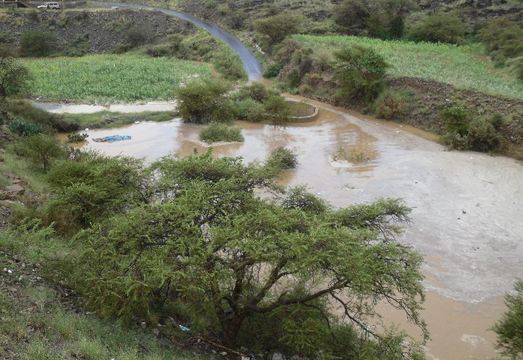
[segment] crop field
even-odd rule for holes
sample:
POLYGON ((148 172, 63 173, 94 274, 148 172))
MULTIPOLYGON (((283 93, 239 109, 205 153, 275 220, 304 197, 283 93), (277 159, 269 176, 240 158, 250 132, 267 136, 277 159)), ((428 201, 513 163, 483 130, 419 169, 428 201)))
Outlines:
POLYGON ((352 45, 358 45, 372 48, 382 55, 390 65, 389 74, 398 77, 413 77, 436 81, 453 85, 457 88, 474 90, 489 94, 519 99, 523 99, 523 83, 506 69, 495 68, 494 64, 482 52, 481 46, 477 44, 458 46, 446 44, 422 43, 416 43, 408 41, 387 41, 362 37, 344 36, 321 36, 299 35, 294 37, 303 44, 312 47, 317 52, 323 49, 331 51, 337 48, 352 45))
POLYGON ((211 75, 211 65, 168 58, 153 58, 143 55, 91 55, 77 58, 69 58, 65 57, 23 60, 28 68, 31 76, 29 93, 33 97, 38 97, 51 101, 103 102, 129 102, 149 100, 167 100, 173 98, 175 89, 183 82, 199 77, 207 77, 211 75))

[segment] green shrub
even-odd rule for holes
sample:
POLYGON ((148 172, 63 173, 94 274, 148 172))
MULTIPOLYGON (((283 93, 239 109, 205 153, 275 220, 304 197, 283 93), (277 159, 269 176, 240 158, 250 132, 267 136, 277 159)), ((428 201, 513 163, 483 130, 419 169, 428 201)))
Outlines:
POLYGON ((83 142, 88 138, 88 134, 84 133, 71 133, 67 135, 67 142, 70 143, 79 143, 83 142))
POLYGON ((43 134, 38 134, 23 138, 15 145, 16 153, 29 159, 34 165, 39 166, 45 171, 48 171, 52 162, 57 159, 61 158, 65 155, 65 151, 59 142, 53 137, 43 134))
POLYGON ((258 122, 263 121, 267 117, 264 105, 261 103, 256 101, 251 98, 247 98, 242 100, 236 101, 234 105, 236 115, 238 119, 253 122, 258 122))
POLYGON ((22 100, 10 100, 6 105, 7 110, 15 116, 35 124, 43 129, 61 132, 70 132, 79 130, 79 125, 70 123, 64 120, 62 116, 60 115, 49 113, 43 110, 33 107, 29 102, 22 100))
POLYGON ((267 100, 271 93, 266 86, 260 83, 255 82, 255 83, 245 85, 240 88, 236 96, 239 100, 249 99, 249 98, 257 102, 263 103, 267 100))
POLYGON ((232 120, 234 115, 234 110, 227 95, 230 90, 229 84, 225 83, 221 80, 198 80, 181 87, 177 91, 176 97, 178 102, 178 108, 182 119, 187 122, 203 124, 214 122, 228 122, 232 120))
POLYGON ((243 142, 244 139, 241 133, 241 129, 236 127, 232 127, 222 123, 212 123, 207 127, 200 132, 200 140, 207 142, 205 143, 226 142, 243 142))
POLYGON ((340 50, 335 54, 336 58, 336 73, 338 77, 339 88, 338 93, 338 99, 342 101, 350 101, 352 100, 365 102, 374 100, 379 94, 384 86, 384 81, 386 70, 389 65, 385 62, 384 58, 372 49, 358 46, 354 46, 340 50))
POLYGON ((485 152, 496 151, 502 146, 503 138, 499 132, 496 129, 490 120, 485 118, 476 118, 470 122, 467 134, 467 148, 476 151, 485 152))
POLYGON ((22 34, 20 42, 20 54, 25 57, 45 57, 51 55, 56 49, 56 38, 54 34, 43 32, 29 31, 22 34))
POLYGON ((267 78, 271 79, 272 78, 276 78, 280 73, 283 68, 283 65, 278 63, 274 63, 276 64, 272 64, 267 67, 264 73, 264 77, 267 78))
POLYGON ((9 125, 10 131, 20 136, 30 136, 42 133, 44 130, 38 125, 32 122, 26 121, 19 119, 14 119, 9 125))
POLYGON ((90 225, 124 209, 137 205, 147 200, 147 190, 144 185, 144 174, 141 170, 141 163, 135 159, 125 158, 110 158, 92 154, 85 154, 75 161, 63 161, 55 164, 48 175, 48 181, 53 193, 52 197, 45 206, 45 217, 46 223, 54 223, 57 230, 63 233, 69 233, 90 225))
POLYGON ((504 62, 504 58, 510 58, 523 55, 523 27, 519 24, 506 18, 497 18, 490 21, 480 32, 481 39, 485 44, 489 52, 496 60, 504 62))
POLYGON ((0 57, 0 101, 3 101, 6 97, 19 95, 24 93, 27 89, 29 74, 26 68, 17 60, 12 58, 0 57))
POLYGON ((405 115, 408 109, 409 105, 409 94, 401 91, 386 90, 379 95, 374 104, 375 112, 378 117, 389 120, 398 119, 405 115))
POLYGON ((419 41, 437 42, 458 44, 463 42, 466 31, 464 23, 458 16, 441 12, 426 16, 414 23, 408 31, 407 36, 410 40, 419 41))
POLYGON ((265 36, 265 38, 269 47, 281 42, 288 36, 299 32, 304 19, 300 16, 286 13, 281 14, 272 16, 262 19, 256 20, 254 23, 254 29, 259 33, 265 36))
POLYGON ((265 100, 264 104, 265 111, 268 118, 272 120, 272 122, 279 124, 288 122, 291 114, 291 107, 289 103, 280 95, 272 94, 265 100))
POLYGON ((366 35, 383 39, 400 38, 404 35, 405 22, 404 19, 407 14, 416 7, 416 3, 411 0, 344 0, 335 8, 334 17, 336 24, 346 33, 356 35, 366 35))
POLYGON ((228 49, 224 49, 213 56, 213 64, 218 72, 223 75, 226 79, 233 80, 246 79, 246 74, 244 70, 242 62, 236 54, 228 49))
POLYGON ((149 31, 147 28, 134 26, 135 27, 130 28, 125 35, 125 44, 131 48, 137 47, 143 45, 149 41, 150 37, 149 31))
POLYGON ((517 280, 515 287, 515 294, 507 294, 505 297, 505 302, 507 309, 500 320, 495 325, 493 329, 497 335, 497 344, 504 355, 514 360, 523 358, 523 281, 517 280))
POLYGON ((286 170, 296 168, 298 163, 297 156, 293 151, 283 147, 279 147, 271 153, 270 157, 267 161, 267 166, 282 170, 286 170))
POLYGON ((443 137, 444 142, 453 148, 463 150, 470 150, 486 152, 499 150, 503 144, 503 137, 499 131, 505 122, 502 116, 497 114, 489 118, 474 117, 471 111, 459 106, 454 106, 447 109, 442 112, 442 118, 446 128, 446 132, 443 137))

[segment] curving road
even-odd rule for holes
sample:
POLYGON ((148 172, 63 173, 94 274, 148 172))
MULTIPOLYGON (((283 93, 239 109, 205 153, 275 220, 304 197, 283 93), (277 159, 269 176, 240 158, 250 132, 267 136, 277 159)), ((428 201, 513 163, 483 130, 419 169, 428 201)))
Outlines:
POLYGON ((253 53, 237 38, 233 35, 225 31, 219 26, 204 21, 189 14, 169 9, 155 7, 144 5, 124 3, 102 2, 94 2, 94 4, 105 7, 110 6, 115 6, 119 8, 158 11, 168 15, 176 17, 189 22, 196 26, 205 30, 211 34, 212 36, 221 40, 227 44, 235 51, 242 61, 244 69, 247 74, 249 80, 259 80, 262 76, 262 66, 253 53))

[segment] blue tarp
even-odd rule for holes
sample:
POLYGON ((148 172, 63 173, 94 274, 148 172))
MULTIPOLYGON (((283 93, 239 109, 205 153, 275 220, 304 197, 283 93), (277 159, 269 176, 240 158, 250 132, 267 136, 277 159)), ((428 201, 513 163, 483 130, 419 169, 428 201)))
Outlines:
POLYGON ((127 140, 131 140, 131 136, 123 135, 125 136, 119 135, 114 135, 112 136, 108 136, 101 138, 94 139, 94 141, 99 142, 107 142, 111 143, 113 142, 127 140))

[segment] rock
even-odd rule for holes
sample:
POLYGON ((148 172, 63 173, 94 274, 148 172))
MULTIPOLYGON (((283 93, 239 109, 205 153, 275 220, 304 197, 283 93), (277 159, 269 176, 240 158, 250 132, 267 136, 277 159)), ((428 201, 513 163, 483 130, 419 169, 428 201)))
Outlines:
POLYGON ((18 184, 14 184, 9 186, 8 185, 5 189, 5 192, 10 195, 13 196, 17 196, 22 195, 25 191, 24 187, 18 184))
POLYGON ((273 353, 272 357, 271 355, 271 360, 285 360, 285 356, 283 354, 279 353, 273 353))

